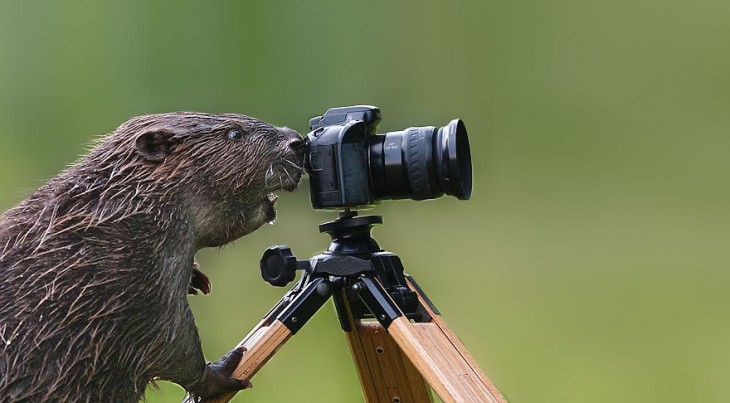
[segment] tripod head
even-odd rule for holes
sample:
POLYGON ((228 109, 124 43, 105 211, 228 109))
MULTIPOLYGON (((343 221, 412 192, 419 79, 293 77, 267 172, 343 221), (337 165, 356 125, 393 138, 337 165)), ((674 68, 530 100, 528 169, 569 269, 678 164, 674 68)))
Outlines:
POLYGON ((282 287, 290 283, 295 277, 296 270, 303 270, 307 273, 316 276, 351 276, 372 270, 370 265, 366 263, 372 257, 380 253, 384 252, 370 233, 372 226, 383 223, 382 216, 368 216, 358 217, 358 211, 346 209, 338 214, 335 220, 320 224, 319 231, 330 235, 331 243, 325 252, 308 260, 297 260, 287 246, 272 246, 265 251, 260 262, 261 273, 264 280, 272 285, 282 287), (334 266, 330 261, 336 257, 338 265, 334 266))
POLYGON ((328 233, 332 240, 326 251, 322 254, 307 260, 297 260, 288 246, 280 245, 270 247, 264 253, 260 262, 261 273, 264 280, 274 286, 283 287, 293 281, 296 275, 296 270, 302 270, 309 274, 342 276, 353 275, 361 271, 366 271, 370 268, 357 262, 362 259, 350 260, 349 270, 343 269, 338 270, 325 263, 335 256, 344 257, 349 256, 366 259, 371 255, 383 251, 370 233, 372 227, 383 222, 381 216, 370 216, 358 217, 357 211, 346 209, 338 214, 335 220, 320 224, 319 229, 320 233, 328 233), (318 270, 314 269, 320 261, 318 270))
POLYGON ((322 223, 319 227, 320 232, 329 234, 332 240, 328 248, 326 253, 338 255, 368 255, 383 251, 370 233, 371 229, 374 225, 383 223, 382 216, 366 216, 358 217, 358 211, 348 209, 339 213, 337 219, 333 221, 322 223))
POLYGON ((358 212, 349 209, 339 213, 337 219, 320 224, 319 231, 330 235, 331 243, 326 251, 307 260, 297 260, 287 246, 274 246, 267 249, 262 256, 260 264, 262 277, 272 285, 283 287, 293 281, 297 270, 305 271, 300 282, 305 282, 312 278, 323 278, 331 280, 334 285, 343 289, 356 316, 360 318, 379 316, 360 303, 357 287, 353 287, 362 277, 376 278, 400 309, 408 316, 420 316, 417 293, 408 288, 402 262, 396 254, 382 250, 371 234, 371 229, 375 225, 384 223, 381 216, 358 216, 358 212))

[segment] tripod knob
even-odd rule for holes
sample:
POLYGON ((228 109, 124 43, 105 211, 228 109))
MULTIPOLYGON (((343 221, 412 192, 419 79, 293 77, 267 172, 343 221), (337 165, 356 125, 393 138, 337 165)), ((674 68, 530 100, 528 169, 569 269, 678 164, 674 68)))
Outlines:
POLYGON ((290 248, 286 246, 271 246, 263 254, 260 263, 261 274, 264 280, 274 286, 283 287, 295 279, 295 272, 297 268, 297 259, 292 253, 290 248))

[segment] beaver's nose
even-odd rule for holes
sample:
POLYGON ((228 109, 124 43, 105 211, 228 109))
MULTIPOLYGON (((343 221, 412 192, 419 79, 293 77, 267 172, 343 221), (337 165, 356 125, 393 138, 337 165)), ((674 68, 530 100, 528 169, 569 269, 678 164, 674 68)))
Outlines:
POLYGON ((291 149, 295 151, 302 151, 306 142, 300 137, 297 138, 294 138, 290 140, 288 144, 291 149))
POLYGON ((304 148, 305 144, 304 140, 299 133, 292 129, 285 127, 279 129, 287 137, 289 137, 288 144, 289 148, 296 151, 300 151, 304 148))

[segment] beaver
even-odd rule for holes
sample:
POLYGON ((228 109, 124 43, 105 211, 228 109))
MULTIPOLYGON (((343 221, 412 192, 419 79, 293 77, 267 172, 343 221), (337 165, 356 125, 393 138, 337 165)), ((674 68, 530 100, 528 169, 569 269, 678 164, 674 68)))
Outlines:
POLYGON ((194 262, 194 254, 201 248, 222 246, 276 219, 276 192, 296 189, 303 170, 304 141, 296 131, 242 115, 180 112, 134 117, 96 142, 89 152, 0 218, 0 401, 32 401, 129 402, 141 400, 147 386, 158 379, 173 381, 187 390, 192 401, 202 401, 248 385, 230 377, 243 352, 234 349, 214 364, 206 364, 192 313, 187 302, 187 292, 209 291, 208 279, 194 262))

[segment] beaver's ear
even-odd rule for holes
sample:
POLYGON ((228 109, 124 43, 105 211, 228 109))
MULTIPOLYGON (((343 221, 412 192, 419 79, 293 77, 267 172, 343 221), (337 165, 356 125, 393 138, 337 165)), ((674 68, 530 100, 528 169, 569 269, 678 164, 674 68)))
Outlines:
POLYGON ((173 133, 164 129, 152 129, 142 133, 137 137, 135 145, 137 153, 147 160, 154 162, 162 162, 171 152, 173 147, 177 142, 173 133))

